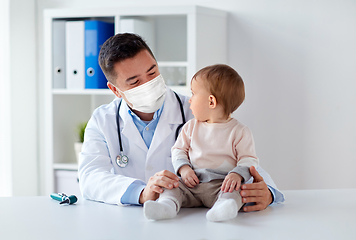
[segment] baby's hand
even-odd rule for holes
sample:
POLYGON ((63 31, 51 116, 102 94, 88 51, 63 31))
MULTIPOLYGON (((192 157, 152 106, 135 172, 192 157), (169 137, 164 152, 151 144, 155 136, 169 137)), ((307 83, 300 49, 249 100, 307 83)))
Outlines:
POLYGON ((230 193, 234 191, 234 190, 238 191, 241 185, 241 181, 244 179, 239 174, 235 173, 229 173, 225 178, 222 184, 221 189, 222 192, 230 192, 230 193))
POLYGON ((194 171, 190 166, 186 165, 183 165, 179 170, 179 174, 181 175, 182 179, 186 186, 187 186, 190 188, 192 188, 198 184, 199 184, 199 180, 194 171))

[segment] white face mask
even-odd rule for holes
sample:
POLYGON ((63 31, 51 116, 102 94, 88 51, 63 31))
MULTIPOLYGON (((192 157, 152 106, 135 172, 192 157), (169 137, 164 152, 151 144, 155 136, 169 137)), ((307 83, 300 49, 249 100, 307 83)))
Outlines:
POLYGON ((157 111, 162 105, 165 99, 166 92, 166 88, 163 77, 160 75, 155 78, 151 80, 146 83, 134 88, 128 90, 123 92, 119 90, 126 98, 128 102, 132 105, 131 108, 138 111, 145 113, 153 113, 157 111))

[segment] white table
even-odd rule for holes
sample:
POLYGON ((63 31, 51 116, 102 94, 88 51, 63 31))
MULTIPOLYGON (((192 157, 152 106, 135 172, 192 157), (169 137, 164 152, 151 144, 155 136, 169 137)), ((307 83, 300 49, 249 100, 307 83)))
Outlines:
POLYGON ((228 239, 281 239, 285 240, 296 239, 300 240, 311 239, 332 240, 349 239, 356 239, 356 189, 347 189, 343 190, 318 190, 284 191, 286 199, 285 203, 271 206, 263 211, 248 213, 240 212, 237 218, 230 221, 219 223, 208 222, 205 217, 207 208, 182 209, 175 219, 155 222, 146 220, 143 215, 142 207, 134 206, 122 207, 80 199, 77 204, 62 206, 48 196, 44 197, 24 197, 0 198, 0 239, 44 239, 48 240, 57 239, 133 239, 137 240, 146 239, 168 239, 172 240, 209 239, 219 240, 228 239))

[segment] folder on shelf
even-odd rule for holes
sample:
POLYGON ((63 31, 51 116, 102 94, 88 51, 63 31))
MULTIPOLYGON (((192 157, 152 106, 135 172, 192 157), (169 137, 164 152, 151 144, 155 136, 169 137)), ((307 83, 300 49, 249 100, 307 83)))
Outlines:
POLYGON ((133 18, 126 18, 120 19, 119 30, 120 33, 134 33, 139 35, 145 40, 152 51, 153 52, 155 52, 155 25, 153 20, 137 17, 133 18))
POLYGON ((66 88, 66 66, 65 51, 66 53, 65 46, 65 27, 66 21, 62 20, 55 20, 52 24, 52 51, 53 55, 52 64, 52 88, 66 88))
POLYGON ((107 82, 106 78, 99 65, 98 60, 100 49, 103 43, 109 38, 114 35, 114 24, 101 21, 93 20, 86 20, 85 23, 85 89, 92 89, 107 88, 107 82))
POLYGON ((84 54, 84 21, 67 21, 66 24, 66 89, 84 89, 84 78, 85 80, 84 67, 85 69, 84 63, 85 59, 84 54))

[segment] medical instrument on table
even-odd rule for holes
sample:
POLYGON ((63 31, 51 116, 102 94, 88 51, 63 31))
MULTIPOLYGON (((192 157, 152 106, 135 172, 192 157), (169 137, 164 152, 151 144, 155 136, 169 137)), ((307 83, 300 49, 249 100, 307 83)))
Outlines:
POLYGON ((55 200, 60 201, 59 205, 60 204, 68 204, 68 205, 76 203, 78 199, 77 198, 75 195, 72 195, 68 196, 64 193, 52 193, 50 196, 51 198, 55 200))
MULTIPOLYGON (((121 136, 120 130, 119 115, 119 111, 121 104, 122 100, 121 100, 118 105, 118 109, 116 119, 118 132, 118 136, 120 149, 120 154, 117 156, 116 161, 117 165, 122 168, 126 167, 127 166, 129 162, 129 158, 125 155, 123 154, 123 150, 121 136)), ((178 101, 180 108, 182 120, 182 124, 181 124, 177 127, 175 135, 175 139, 177 139, 179 132, 179 131, 186 122, 185 117, 183 106, 181 100, 176 92, 174 92, 175 95, 178 101)))

